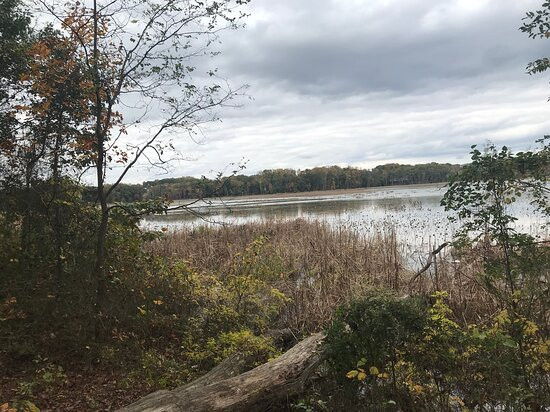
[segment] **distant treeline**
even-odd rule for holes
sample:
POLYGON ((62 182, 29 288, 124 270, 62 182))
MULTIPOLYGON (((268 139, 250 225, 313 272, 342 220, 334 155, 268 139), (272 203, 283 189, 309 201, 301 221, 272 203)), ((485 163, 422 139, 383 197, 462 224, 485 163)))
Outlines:
MULTIPOLYGON (((460 165, 450 164, 431 163, 411 165, 389 164, 378 166, 371 170, 348 167, 342 168, 337 166, 319 167, 304 170, 282 169, 266 170, 254 175, 234 175, 217 179, 186 177, 164 179, 152 181, 147 181, 142 184, 121 184, 113 193, 110 201, 117 202, 131 202, 166 196, 171 200, 218 196, 236 196, 266 194, 303 192, 321 190, 348 189, 383 186, 445 182, 449 177, 460 169, 460 165)), ((93 197, 93 190, 89 189, 87 197, 93 197)))

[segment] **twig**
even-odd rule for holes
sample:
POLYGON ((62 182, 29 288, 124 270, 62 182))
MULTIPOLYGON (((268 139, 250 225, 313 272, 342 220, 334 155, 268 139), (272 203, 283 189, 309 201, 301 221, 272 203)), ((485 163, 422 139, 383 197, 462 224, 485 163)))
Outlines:
POLYGON ((429 269, 432 264, 434 260, 434 257, 441 252, 441 250, 450 245, 450 242, 445 242, 431 252, 426 263, 416 274, 410 281, 409 284, 411 284, 421 275, 429 269))

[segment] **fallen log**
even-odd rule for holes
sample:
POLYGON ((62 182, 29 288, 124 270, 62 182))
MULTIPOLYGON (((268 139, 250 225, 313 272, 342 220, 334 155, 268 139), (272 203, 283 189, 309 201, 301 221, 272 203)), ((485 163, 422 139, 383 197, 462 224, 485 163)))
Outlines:
POLYGON ((246 372, 234 376, 236 359, 229 358, 204 376, 188 384, 170 391, 157 391, 118 411, 120 412, 180 412, 223 411, 262 410, 265 406, 303 391, 306 383, 319 363, 320 357, 318 346, 324 337, 323 333, 318 333, 301 341, 278 358, 266 363, 246 372))

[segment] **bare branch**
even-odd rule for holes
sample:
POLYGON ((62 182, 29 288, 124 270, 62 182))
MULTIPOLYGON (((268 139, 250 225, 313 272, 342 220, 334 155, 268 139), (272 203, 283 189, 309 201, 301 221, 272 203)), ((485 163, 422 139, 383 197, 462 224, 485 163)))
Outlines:
POLYGON ((430 253, 428 259, 426 263, 416 274, 409 282, 409 284, 411 284, 419 277, 425 272, 429 269, 433 262, 435 257, 445 248, 450 245, 450 242, 445 242, 438 247, 430 253))

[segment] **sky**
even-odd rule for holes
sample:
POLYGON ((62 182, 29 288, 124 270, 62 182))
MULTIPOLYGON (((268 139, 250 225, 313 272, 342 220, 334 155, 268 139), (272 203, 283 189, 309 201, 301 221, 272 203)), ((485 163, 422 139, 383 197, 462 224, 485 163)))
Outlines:
POLYGON ((550 75, 529 76, 525 70, 527 62, 550 54, 550 40, 532 40, 518 30, 525 12, 539 8, 543 0, 253 0, 246 10, 250 13, 245 28, 221 33, 220 55, 214 63, 235 88, 247 84, 246 95, 239 99, 239 107, 218 111, 222 121, 203 126, 195 140, 185 136, 172 137, 174 145, 186 160, 174 162, 167 172, 141 165, 128 176, 128 182, 183 176, 212 176, 218 172, 230 172, 237 164, 246 163, 245 174, 252 174, 264 169, 283 168, 303 169, 325 165, 371 168, 384 163, 467 162, 470 145, 491 142, 518 150, 533 147, 534 140, 550 132, 550 75))

